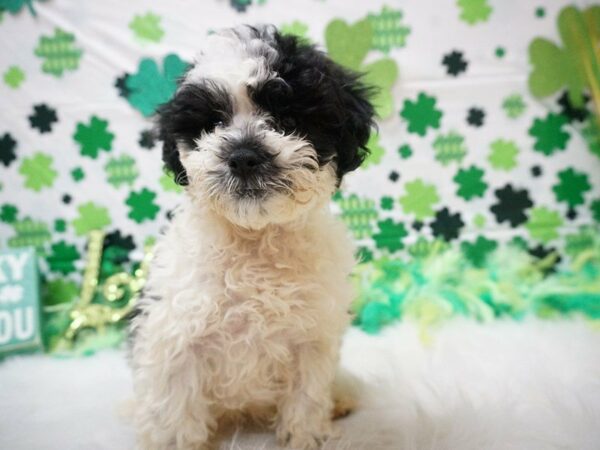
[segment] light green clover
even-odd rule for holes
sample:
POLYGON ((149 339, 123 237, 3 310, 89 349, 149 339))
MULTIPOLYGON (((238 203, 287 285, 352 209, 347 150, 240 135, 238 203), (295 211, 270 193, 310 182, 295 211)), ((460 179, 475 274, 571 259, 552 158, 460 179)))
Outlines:
POLYGON ((435 186, 431 184, 427 184, 421 179, 417 179, 413 181, 405 184, 405 193, 399 200, 405 213, 408 214, 413 213, 418 221, 434 215, 433 206, 440 200, 435 186))
POLYGON ((111 224, 111 220, 108 209, 102 206, 97 205, 92 202, 88 202, 79 206, 78 209, 79 216, 71 222, 78 236, 84 235, 93 230, 102 229, 111 224))
POLYGON ((499 139, 497 139, 490 144, 491 151, 488 158, 491 164, 495 169, 508 171, 517 166, 517 156, 519 152, 519 149, 514 141, 499 139))
POLYGON ((39 41, 38 45, 34 51, 35 55, 44 59, 42 67, 43 72, 59 77, 66 71, 72 71, 78 68, 80 59, 83 51, 75 46, 75 38, 74 34, 66 32, 59 28, 56 28, 53 36, 42 36, 39 41))
POLYGON ((160 42, 160 41, 164 35, 164 31, 160 25, 161 17, 148 11, 145 15, 136 15, 129 24, 129 28, 134 32, 135 36, 139 39, 152 42, 160 42))
POLYGON ((473 25, 479 22, 486 22, 492 12, 492 8, 489 4, 488 0, 457 0, 457 4, 460 10, 460 19, 470 25, 473 25))
POLYGON ((535 38, 529 46, 529 58, 533 69, 529 77, 529 86, 533 95, 537 97, 547 97, 566 87, 570 99, 574 106, 581 107, 584 101, 584 90, 591 87, 591 80, 600 78, 600 70, 597 64, 591 64, 590 61, 597 61, 595 50, 597 39, 597 31, 600 27, 600 7, 596 5, 590 6, 583 11, 574 6, 570 5, 562 9, 558 18, 558 28, 563 48, 546 38, 535 38))
POLYGON ((372 45, 374 31, 371 21, 367 18, 350 25, 340 19, 335 19, 328 24, 325 33, 325 40, 328 53, 333 60, 346 67, 364 73, 363 79, 366 84, 376 87, 377 91, 371 100, 379 117, 387 119, 393 112, 393 98, 391 89, 398 76, 398 67, 394 59, 388 58, 380 59, 368 64, 363 63, 372 45))
POLYGON ((53 159, 50 155, 39 152, 30 157, 23 160, 19 169, 19 173, 24 176, 25 180, 24 184, 26 188, 31 189, 38 192, 44 188, 52 186, 58 174, 56 170, 52 167, 53 159))
POLYGON ((5 84, 13 89, 17 89, 22 83, 25 79, 25 73, 20 67, 16 66, 10 66, 4 74, 3 77, 5 84))

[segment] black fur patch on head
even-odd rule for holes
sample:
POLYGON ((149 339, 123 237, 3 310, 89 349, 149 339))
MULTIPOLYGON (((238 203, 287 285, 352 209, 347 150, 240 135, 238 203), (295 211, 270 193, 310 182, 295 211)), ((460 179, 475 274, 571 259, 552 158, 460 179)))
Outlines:
POLYGON ((191 149, 195 147, 194 140, 200 136, 202 132, 210 132, 221 122, 225 123, 229 121, 233 113, 232 99, 227 91, 217 83, 208 80, 200 84, 187 84, 180 87, 173 98, 168 102, 160 106, 157 112, 158 116, 159 137, 163 142, 163 160, 167 169, 174 174, 175 180, 178 184, 187 185, 188 181, 186 172, 180 161, 177 147, 177 143, 183 143, 191 149))
POLYGON ((254 88, 249 88, 249 94, 254 102, 273 117, 278 127, 286 133, 297 133, 309 141, 317 151, 320 164, 323 165, 333 159, 337 165, 337 175, 340 181, 344 174, 358 168, 368 154, 366 146, 373 124, 374 111, 369 99, 374 90, 361 82, 360 75, 344 68, 334 62, 322 52, 293 36, 283 35, 277 32, 274 37, 278 56, 271 68, 279 77, 268 80, 254 88))

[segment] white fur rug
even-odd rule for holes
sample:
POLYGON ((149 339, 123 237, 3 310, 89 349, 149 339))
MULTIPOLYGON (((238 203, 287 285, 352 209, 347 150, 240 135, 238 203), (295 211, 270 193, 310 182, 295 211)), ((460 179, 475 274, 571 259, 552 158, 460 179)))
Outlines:
MULTIPOLYGON (((327 449, 462 450, 532 450, 551 449, 596 450, 600 448, 600 333, 583 322, 500 322, 482 325, 464 321, 455 321, 431 332, 429 344, 424 345, 415 326, 404 324, 389 328, 375 338, 353 329, 348 335, 343 352, 344 364, 365 382, 363 406, 358 412, 340 422, 342 439, 327 444, 327 449)), ((69 449, 133 449, 133 431, 116 415, 118 404, 128 396, 130 389, 128 369, 120 352, 107 351, 86 359, 55 359, 40 356, 15 358, 0 364, 0 448, 14 450, 69 449)), ((243 431, 225 440, 222 449, 275 449, 274 437, 267 433, 243 431)))

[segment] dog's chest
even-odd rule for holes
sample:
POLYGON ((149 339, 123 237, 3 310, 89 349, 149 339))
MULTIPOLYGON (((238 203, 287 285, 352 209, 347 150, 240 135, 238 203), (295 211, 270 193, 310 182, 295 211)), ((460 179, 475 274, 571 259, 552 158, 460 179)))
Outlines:
POLYGON ((305 328, 318 312, 317 296, 324 294, 325 289, 318 273, 306 262, 299 258, 294 259, 289 255, 277 258, 269 256, 243 255, 233 254, 223 268, 221 279, 222 296, 219 300, 223 324, 230 328, 232 332, 252 334, 259 330, 263 330, 260 337, 265 338, 278 333, 283 329, 287 330, 288 337, 292 338, 291 325, 295 324, 301 328, 305 328))

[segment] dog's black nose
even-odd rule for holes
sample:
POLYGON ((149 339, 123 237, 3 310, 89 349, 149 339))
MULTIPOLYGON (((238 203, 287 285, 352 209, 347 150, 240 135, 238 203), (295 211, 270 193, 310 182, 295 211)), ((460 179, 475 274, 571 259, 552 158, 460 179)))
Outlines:
POLYGON ((236 175, 244 176, 250 173, 261 163, 260 156, 253 150, 245 147, 241 147, 234 150, 230 155, 228 160, 228 164, 232 173, 236 175))

